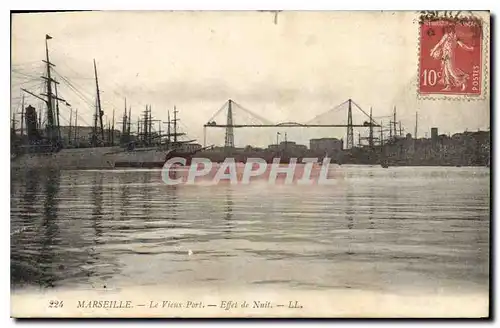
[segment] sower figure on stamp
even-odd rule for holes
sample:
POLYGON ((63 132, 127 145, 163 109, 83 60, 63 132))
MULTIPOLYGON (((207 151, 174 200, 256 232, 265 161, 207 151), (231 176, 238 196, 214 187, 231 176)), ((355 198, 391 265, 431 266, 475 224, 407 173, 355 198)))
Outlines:
POLYGON ((462 91, 466 89, 469 75, 456 66, 455 57, 455 52, 457 45, 468 51, 472 51, 474 48, 463 43, 457 36, 455 30, 455 26, 450 25, 445 28, 444 34, 440 41, 434 46, 430 53, 433 58, 441 60, 441 78, 438 82, 444 86, 443 91, 451 90, 451 87, 461 87, 462 91))

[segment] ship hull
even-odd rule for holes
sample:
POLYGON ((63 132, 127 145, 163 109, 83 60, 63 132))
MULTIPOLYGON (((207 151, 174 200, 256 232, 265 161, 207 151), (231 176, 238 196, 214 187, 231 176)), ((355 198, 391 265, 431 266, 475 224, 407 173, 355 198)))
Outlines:
POLYGON ((155 148, 150 149, 142 149, 127 151, 123 151, 119 153, 113 154, 114 166, 122 168, 127 167, 153 168, 162 167, 165 162, 166 156, 168 151, 155 148))
POLYGON ((166 152, 156 149, 123 151, 120 147, 98 147, 94 148, 85 148, 63 149, 58 152, 46 153, 29 153, 17 155, 15 158, 11 159, 11 169, 18 170, 41 169, 69 170, 88 169, 112 169, 116 167, 145 167, 152 166, 147 163, 156 163, 156 165, 164 163, 166 152))
POLYGON ((94 148, 85 148, 63 149, 57 152, 35 153, 26 153, 17 155, 14 159, 11 160, 11 168, 19 170, 28 169, 54 169, 58 170, 85 169, 108 169, 114 167, 114 161, 113 157, 106 154, 118 150, 118 147, 96 147, 94 148))

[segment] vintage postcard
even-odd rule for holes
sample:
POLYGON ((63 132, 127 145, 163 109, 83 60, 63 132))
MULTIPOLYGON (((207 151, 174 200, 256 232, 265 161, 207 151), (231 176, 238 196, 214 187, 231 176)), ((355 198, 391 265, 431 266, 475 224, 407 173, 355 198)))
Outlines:
POLYGON ((11 201, 10 230, 11 316, 15 318, 435 318, 489 318, 490 310, 490 13, 486 11, 93 11, 81 12, 11 13, 11 201))

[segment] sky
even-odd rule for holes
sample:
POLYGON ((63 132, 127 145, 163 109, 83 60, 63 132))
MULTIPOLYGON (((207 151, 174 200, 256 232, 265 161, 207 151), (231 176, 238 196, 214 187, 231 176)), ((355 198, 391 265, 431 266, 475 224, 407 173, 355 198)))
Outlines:
MULTIPOLYGON (((375 120, 388 122, 394 107, 406 133, 414 133, 416 110, 419 116, 418 137, 430 136, 430 127, 438 127, 441 134, 489 129, 490 123, 489 99, 478 101, 424 100, 417 98, 416 90, 418 54, 418 25, 412 12, 280 12, 275 22, 275 14, 270 12, 154 12, 103 12, 15 14, 12 19, 12 94, 11 111, 20 111, 21 86, 38 93, 41 81, 37 77, 44 73, 45 33, 53 37, 49 42, 50 60, 55 64, 56 78, 64 77, 84 95, 85 101, 62 81, 59 86, 59 95, 70 103, 73 110, 77 108, 79 124, 92 124, 96 92, 93 65, 96 60, 103 109, 109 121, 115 109, 116 122, 121 122, 125 96, 132 109, 133 122, 141 114, 147 104, 151 105, 153 119, 167 121, 167 111, 176 106, 181 123, 180 128, 189 138, 204 142, 204 125, 223 104, 229 99, 271 122, 307 122, 331 124, 347 124, 347 106, 313 119, 351 98, 367 113, 372 109, 375 120)), ((346 128, 255 128, 234 130, 236 146, 254 145, 265 146, 276 142, 277 132, 291 141, 308 145, 309 138, 324 137, 345 138, 346 128)), ((206 129, 206 144, 224 144, 224 129, 206 129)), ((234 111, 234 123, 241 124, 256 122, 237 107, 234 111)), ((353 109, 353 124, 361 124, 367 118, 360 110, 353 109)), ((61 105, 61 124, 67 125, 71 109, 61 105)), ((39 106, 39 101, 27 95, 24 103, 39 106)), ((224 111, 213 119, 218 123, 224 123, 226 118, 224 111)), ((355 129, 355 137, 367 135, 367 129, 355 129)))

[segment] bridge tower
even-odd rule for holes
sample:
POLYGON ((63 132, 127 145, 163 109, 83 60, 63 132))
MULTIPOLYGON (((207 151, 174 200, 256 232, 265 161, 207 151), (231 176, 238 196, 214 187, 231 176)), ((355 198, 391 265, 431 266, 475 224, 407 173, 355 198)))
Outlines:
POLYGON ((228 101, 227 124, 225 135, 225 147, 228 148, 234 148, 234 139, 233 122, 232 105, 232 101, 230 98, 228 101))
POLYGON ((352 149, 354 145, 353 122, 352 124, 352 101, 350 98, 348 101, 348 110, 347 129, 346 149, 352 149))
POLYGON ((369 133, 369 145, 370 149, 373 149, 374 145, 373 126, 372 111, 372 107, 370 107, 370 115, 369 120, 370 118, 369 124, 370 122, 369 133))

